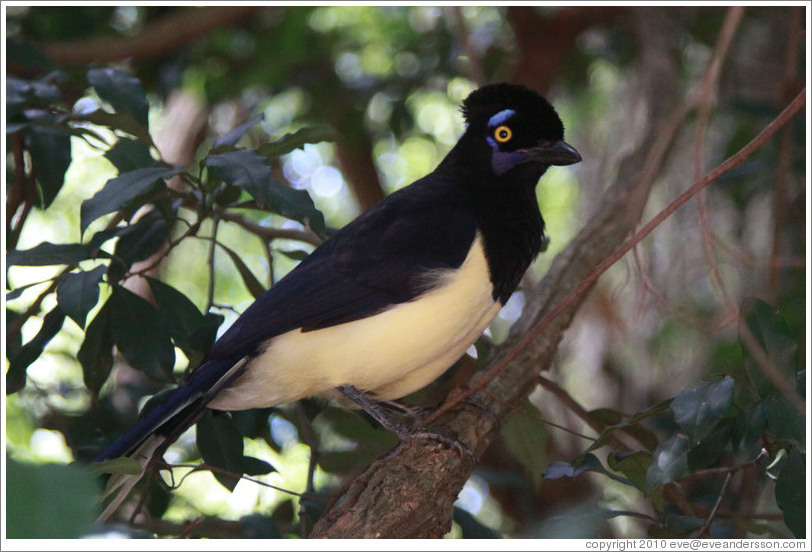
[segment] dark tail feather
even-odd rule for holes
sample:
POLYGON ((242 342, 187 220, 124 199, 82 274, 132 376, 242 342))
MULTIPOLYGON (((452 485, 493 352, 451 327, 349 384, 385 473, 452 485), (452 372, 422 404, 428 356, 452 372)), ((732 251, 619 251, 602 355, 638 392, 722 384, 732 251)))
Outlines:
POLYGON ((114 474, 108 482, 104 497, 117 493, 115 497, 99 517, 99 521, 104 521, 123 503, 129 493, 145 474, 155 458, 162 456, 167 447, 180 437, 183 432, 197 422, 204 412, 207 405, 217 394, 243 372, 250 357, 244 357, 235 361, 209 361, 194 372, 188 383, 172 392, 162 403, 153 408, 142 417, 126 432, 95 458, 95 461, 100 462, 124 456, 129 456, 137 460, 141 466, 141 471, 136 474, 114 474))

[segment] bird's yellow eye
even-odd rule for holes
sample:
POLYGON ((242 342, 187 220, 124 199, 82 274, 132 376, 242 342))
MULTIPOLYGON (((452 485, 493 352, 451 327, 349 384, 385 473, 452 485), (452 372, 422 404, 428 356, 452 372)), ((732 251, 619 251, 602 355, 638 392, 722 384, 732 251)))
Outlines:
POLYGON ((512 137, 512 130, 506 125, 502 125, 495 129, 494 133, 494 137, 498 142, 503 143, 509 141, 512 137))

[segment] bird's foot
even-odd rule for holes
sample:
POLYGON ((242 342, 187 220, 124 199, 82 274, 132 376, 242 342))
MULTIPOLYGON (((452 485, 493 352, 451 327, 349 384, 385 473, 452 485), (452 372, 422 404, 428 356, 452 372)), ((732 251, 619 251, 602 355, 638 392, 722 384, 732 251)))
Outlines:
POLYGON ((417 438, 425 438, 434 440, 446 445, 459 453, 461 457, 466 458, 474 465, 476 459, 473 451, 454 436, 450 436, 436 428, 408 427, 386 411, 383 405, 371 399, 365 394, 353 386, 345 385, 337 388, 343 395, 354 402, 377 421, 386 429, 394 433, 402 442, 417 438))

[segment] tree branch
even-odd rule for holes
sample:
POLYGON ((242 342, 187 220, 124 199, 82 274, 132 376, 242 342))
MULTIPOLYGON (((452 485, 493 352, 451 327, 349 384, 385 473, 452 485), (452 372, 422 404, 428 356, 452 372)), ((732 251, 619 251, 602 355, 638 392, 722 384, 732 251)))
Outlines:
POLYGON ((86 64, 96 62, 111 62, 127 59, 141 59, 162 56, 185 45, 217 28, 227 26, 250 16, 258 10, 260 6, 218 6, 201 8, 187 8, 175 11, 146 25, 141 32, 132 36, 122 36, 82 39, 70 42, 48 42, 40 44, 41 49, 58 64, 86 64))

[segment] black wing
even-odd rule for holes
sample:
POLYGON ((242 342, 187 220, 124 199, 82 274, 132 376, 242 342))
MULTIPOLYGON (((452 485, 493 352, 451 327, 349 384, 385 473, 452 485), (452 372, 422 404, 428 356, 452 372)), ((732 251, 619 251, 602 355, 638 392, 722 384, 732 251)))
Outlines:
POLYGON ((432 269, 457 268, 462 264, 475 237, 477 225, 468 194, 445 179, 431 175, 391 195, 339 231, 250 306, 215 344, 208 355, 209 359, 237 358, 253 354, 268 339, 298 328, 309 331, 352 321, 380 312, 395 304, 410 301, 428 289, 425 274, 432 269))
POLYGON ((136 424, 97 457, 97 461, 118 457, 129 452, 156 430, 168 436, 178 433, 193 423, 216 393, 213 388, 233 380, 245 366, 223 380, 241 359, 255 355, 267 339, 295 329, 313 330, 356 320, 384 310, 394 304, 410 301, 431 287, 424 276, 427 270, 459 267, 465 259, 476 234, 476 220, 466 195, 452 184, 435 176, 429 176, 388 197, 341 230, 251 305, 213 346, 205 362, 194 371, 187 382, 169 395, 164 402, 142 415, 136 424))

